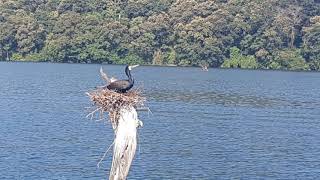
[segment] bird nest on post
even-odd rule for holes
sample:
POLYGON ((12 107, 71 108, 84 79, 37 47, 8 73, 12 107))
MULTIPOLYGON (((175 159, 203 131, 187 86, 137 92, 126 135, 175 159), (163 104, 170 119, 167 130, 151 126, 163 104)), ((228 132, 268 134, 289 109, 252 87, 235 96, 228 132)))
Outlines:
MULTIPOLYGON (((131 76, 130 71, 132 67, 127 66, 125 70, 129 80, 120 80, 116 81, 108 78, 106 74, 100 69, 101 77, 106 81, 107 85, 97 88, 97 89, 87 93, 94 105, 94 109, 87 117, 91 116, 91 120, 95 114, 99 114, 102 120, 105 112, 109 112, 109 118, 112 124, 115 135, 113 143, 113 156, 112 165, 109 178, 111 180, 121 180, 126 179, 127 175, 128 175, 131 164, 134 157, 137 145, 137 128, 142 126, 142 122, 138 118, 137 107, 142 107, 146 99, 141 95, 141 91, 137 90, 128 90, 132 88, 134 82, 131 76), (118 89, 111 89, 117 87, 115 84, 119 84, 119 81, 121 85, 128 85, 129 88, 125 89, 122 91, 118 91, 118 89)), ((98 164, 98 168, 104 158, 109 149, 109 147, 98 164)))
POLYGON ((95 110, 91 112, 88 116, 92 118, 95 113, 99 113, 100 117, 101 118, 102 118, 104 113, 107 112, 109 113, 109 118, 112 124, 113 129, 115 130, 118 126, 118 122, 120 114, 120 110, 123 109, 128 109, 131 107, 136 107, 143 106, 146 99, 145 98, 141 96, 141 91, 137 90, 132 90, 126 93, 119 93, 106 89, 101 89, 103 88, 86 93, 94 104, 96 108, 95 110))

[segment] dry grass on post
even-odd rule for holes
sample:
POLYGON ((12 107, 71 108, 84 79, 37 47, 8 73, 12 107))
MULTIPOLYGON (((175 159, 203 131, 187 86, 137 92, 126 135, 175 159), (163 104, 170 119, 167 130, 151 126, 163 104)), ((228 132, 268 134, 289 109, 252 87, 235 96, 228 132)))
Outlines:
MULTIPOLYGON (((137 145, 137 128, 142 126, 142 122, 138 118, 136 107, 140 107, 143 106, 146 99, 141 95, 141 91, 137 90, 132 90, 126 93, 119 93, 109 90, 105 88, 99 88, 87 93, 87 94, 93 103, 95 109, 87 115, 92 118, 98 113, 101 119, 103 119, 103 114, 107 112, 115 134, 114 140, 112 144, 114 145, 113 150, 113 155, 112 166, 110 171, 109 180, 121 180, 126 179, 127 175, 128 175, 131 164, 134 157, 137 145)), ((108 83, 110 82, 106 74, 100 69, 101 77, 108 83)))
POLYGON ((99 116, 102 118, 105 112, 108 112, 110 121, 112 124, 113 129, 116 130, 119 122, 118 122, 121 108, 122 109, 126 109, 128 110, 132 107, 139 107, 143 106, 146 99, 145 98, 141 96, 141 91, 139 90, 132 90, 126 93, 119 93, 105 89, 98 89, 87 93, 91 100, 94 104, 95 108, 91 113, 89 113, 87 117, 91 116, 92 119, 95 113, 99 113, 99 116))

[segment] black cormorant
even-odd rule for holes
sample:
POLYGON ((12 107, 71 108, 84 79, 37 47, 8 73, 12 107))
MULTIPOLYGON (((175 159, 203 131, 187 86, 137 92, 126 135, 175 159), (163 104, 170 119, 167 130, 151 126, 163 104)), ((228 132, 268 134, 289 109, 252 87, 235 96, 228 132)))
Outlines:
POLYGON ((127 65, 125 69, 125 72, 128 78, 127 80, 117 80, 110 83, 107 87, 107 89, 112 90, 116 92, 123 93, 125 93, 132 88, 134 84, 134 80, 132 76, 130 71, 134 68, 140 65, 127 66, 129 65, 127 65))

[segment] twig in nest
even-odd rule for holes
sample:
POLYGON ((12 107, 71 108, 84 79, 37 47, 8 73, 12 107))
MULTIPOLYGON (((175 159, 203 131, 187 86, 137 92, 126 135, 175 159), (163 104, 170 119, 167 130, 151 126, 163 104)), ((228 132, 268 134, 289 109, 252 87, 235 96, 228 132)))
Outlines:
POLYGON ((101 107, 99 108, 98 108, 93 111, 86 116, 87 119, 90 115, 92 117, 90 119, 92 120, 95 113, 103 108, 101 107))
POLYGON ((108 148, 105 152, 104 154, 99 161, 97 165, 98 168, 100 168, 100 165, 101 163, 104 159, 107 153, 114 144, 115 142, 114 140, 113 142, 108 148))

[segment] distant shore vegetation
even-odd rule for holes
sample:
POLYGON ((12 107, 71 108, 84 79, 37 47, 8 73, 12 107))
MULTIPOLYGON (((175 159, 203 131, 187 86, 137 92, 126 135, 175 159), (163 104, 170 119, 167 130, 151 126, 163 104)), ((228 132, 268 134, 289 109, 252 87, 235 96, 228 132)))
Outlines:
POLYGON ((297 1, 287 0, 165 0, 140 0, 134 1, 128 0, 3 0, 0 3, 0 61, 34 61, 57 62, 91 63, 130 64, 144 64, 190 66, 257 69, 306 70, 320 70, 320 0, 301 0, 297 1))

